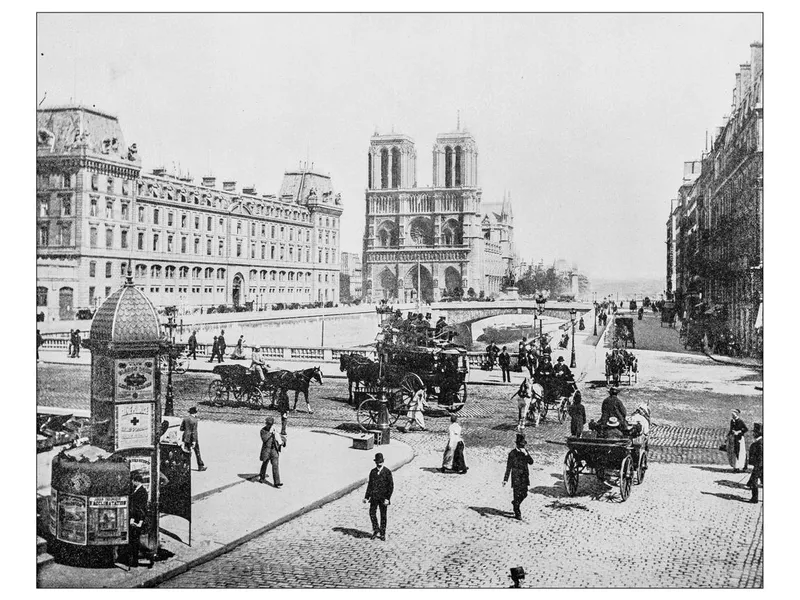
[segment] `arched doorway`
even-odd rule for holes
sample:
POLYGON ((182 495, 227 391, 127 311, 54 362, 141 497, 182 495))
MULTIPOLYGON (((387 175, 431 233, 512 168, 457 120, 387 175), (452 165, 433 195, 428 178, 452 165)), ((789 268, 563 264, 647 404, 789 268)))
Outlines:
POLYGON ((445 288, 450 296, 455 290, 461 288, 462 279, 459 270, 451 266, 445 270, 445 275, 444 279, 445 283, 445 288))
POLYGON ((237 274, 234 278, 233 282, 232 291, 232 301, 234 306, 236 307, 240 306, 241 300, 241 292, 243 284, 243 278, 241 274, 237 274))
POLYGON ((72 320, 75 316, 73 308, 73 298, 74 292, 72 287, 62 287, 59 291, 59 320, 72 320))
POLYGON ((416 265, 410 269, 406 278, 406 286, 411 287, 414 291, 414 299, 416 300, 419 294, 420 300, 424 302, 433 302, 433 280, 430 272, 426 267, 422 266, 417 267, 416 265))
POLYGON ((395 275, 389 268, 385 268, 381 273, 379 278, 380 286, 379 297, 389 300, 397 298, 397 280, 395 275))

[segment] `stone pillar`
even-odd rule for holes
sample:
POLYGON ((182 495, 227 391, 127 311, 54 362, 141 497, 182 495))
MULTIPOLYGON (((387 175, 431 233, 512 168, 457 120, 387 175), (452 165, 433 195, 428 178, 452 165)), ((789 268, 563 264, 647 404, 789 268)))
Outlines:
POLYGON ((387 176, 388 189, 393 189, 393 153, 391 148, 389 148, 387 154, 388 163, 387 176))

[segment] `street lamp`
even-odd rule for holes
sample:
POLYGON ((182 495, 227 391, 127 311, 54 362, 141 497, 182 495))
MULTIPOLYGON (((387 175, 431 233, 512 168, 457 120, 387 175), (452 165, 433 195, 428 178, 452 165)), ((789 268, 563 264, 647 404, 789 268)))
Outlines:
POLYGON ((570 313, 572 328, 572 344, 570 366, 571 370, 576 368, 575 341, 575 328, 576 318, 577 312, 575 308, 571 308, 570 313))
POLYGON ((169 306, 166 311, 167 317, 167 323, 165 327, 169 331, 168 335, 167 360, 167 387, 164 408, 164 416, 174 416, 174 395, 172 381, 173 354, 175 346, 174 341, 174 330, 176 326, 175 317, 175 309, 169 306))
POLYGON ((597 314, 599 305, 598 304, 596 300, 595 300, 593 304, 594 306, 594 329, 593 334, 595 337, 598 335, 597 330, 597 314))

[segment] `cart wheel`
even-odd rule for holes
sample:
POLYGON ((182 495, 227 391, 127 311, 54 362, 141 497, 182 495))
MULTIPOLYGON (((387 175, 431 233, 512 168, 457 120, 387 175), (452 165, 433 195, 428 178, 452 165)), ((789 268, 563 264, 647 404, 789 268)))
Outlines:
POLYGON ((381 408, 381 403, 377 400, 371 397, 369 397, 361 403, 357 410, 357 421, 362 430, 367 431, 376 429, 378 424, 378 420, 381 408))
POLYGON ((579 465, 574 450, 570 450, 566 455, 564 460, 563 477, 566 490, 569 496, 573 496, 577 493, 579 476, 579 465))
POLYGON ((446 406, 447 410, 452 413, 455 413, 461 410, 465 405, 467 398, 467 386, 466 382, 462 382, 456 392, 454 392, 451 398, 452 403, 446 406))
POLYGON ((645 477, 646 472, 648 468, 647 456, 647 452, 645 449, 641 449, 640 451, 638 463, 637 468, 637 485, 640 485, 643 481, 645 477))
POLYGON ((633 477, 633 470, 632 461, 630 456, 625 456, 620 466, 619 479, 619 485, 622 502, 626 501, 630 494, 633 477))
POLYGON ((263 394, 260 388, 254 388, 249 392, 247 400, 255 408, 262 408, 263 404, 263 394))
POLYGON ((414 394, 420 389, 424 387, 424 385, 420 377, 414 373, 407 373, 402 379, 400 385, 399 392, 401 396, 402 405, 405 407, 409 406, 414 394))
POLYGON ((570 397, 564 397, 559 407, 558 412, 558 417, 559 423, 563 423, 566 419, 568 412, 569 406, 571 405, 571 401, 570 397))
POLYGON ((229 400, 228 392, 221 380, 215 380, 210 383, 208 390, 208 397, 210 402, 215 406, 221 406, 229 400))

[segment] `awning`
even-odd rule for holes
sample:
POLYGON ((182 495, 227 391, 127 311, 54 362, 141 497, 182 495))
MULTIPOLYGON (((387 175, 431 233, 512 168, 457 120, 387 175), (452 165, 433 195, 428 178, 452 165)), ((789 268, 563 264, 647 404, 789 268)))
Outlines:
POLYGON ((758 329, 763 329, 763 302, 759 304, 759 307, 757 315, 755 322, 755 328, 758 329))

